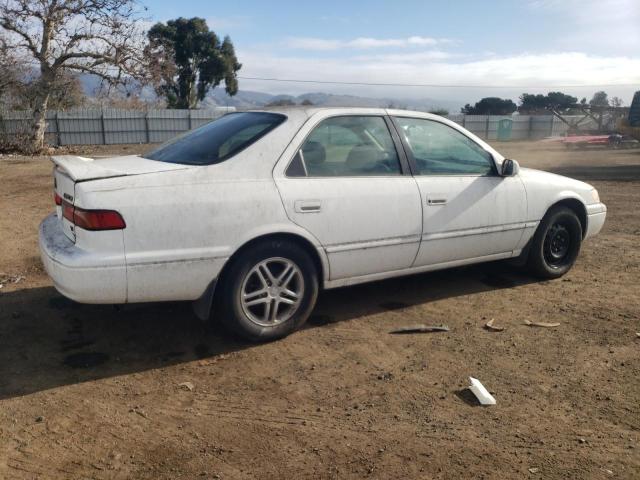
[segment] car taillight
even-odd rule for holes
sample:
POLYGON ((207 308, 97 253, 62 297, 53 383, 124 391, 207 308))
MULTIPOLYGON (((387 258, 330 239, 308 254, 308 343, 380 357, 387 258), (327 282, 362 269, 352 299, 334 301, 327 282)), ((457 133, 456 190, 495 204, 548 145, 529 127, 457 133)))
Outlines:
POLYGON ((77 227, 92 231, 125 229, 126 227, 125 221, 117 211, 109 210, 86 210, 72 205, 63 201, 62 204, 63 216, 77 227))
POLYGON ((62 198, 58 193, 54 191, 54 200, 56 205, 58 206, 62 205, 62 198))
POLYGON ((67 202, 62 202, 62 213, 63 217, 72 223, 74 223, 74 209, 73 205, 72 205, 67 202))

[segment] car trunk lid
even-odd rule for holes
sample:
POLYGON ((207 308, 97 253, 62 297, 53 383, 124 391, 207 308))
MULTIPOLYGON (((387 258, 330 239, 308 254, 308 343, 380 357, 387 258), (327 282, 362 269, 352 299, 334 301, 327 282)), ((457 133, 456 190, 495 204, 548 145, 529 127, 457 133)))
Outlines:
POLYGON ((102 159, 95 159, 78 156, 65 155, 52 157, 52 161, 58 170, 75 182, 101 179, 121 176, 136 175, 189 168, 188 165, 177 164, 157 161, 143 158, 139 156, 134 155, 102 159))

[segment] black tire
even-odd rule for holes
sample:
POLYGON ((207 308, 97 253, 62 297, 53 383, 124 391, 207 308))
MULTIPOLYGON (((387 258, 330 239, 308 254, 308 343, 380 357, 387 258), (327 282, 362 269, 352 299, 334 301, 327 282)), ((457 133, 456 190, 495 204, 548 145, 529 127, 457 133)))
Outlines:
POLYGON ((574 211, 566 207, 558 206, 549 210, 542 220, 535 233, 530 247, 527 265, 531 273, 539 277, 547 279, 559 278, 570 270, 578 257, 582 239, 582 227, 579 219, 574 211))
MULTIPOLYGON (((275 239, 262 242, 249 247, 240 253, 231 263, 225 273, 221 287, 219 308, 223 325, 233 332, 248 340, 256 342, 265 342, 285 337, 303 325, 313 310, 317 299, 319 287, 318 272, 312 259, 305 249, 296 243, 288 240, 275 239), (290 262, 297 267, 296 278, 296 285, 302 284, 302 291, 298 305, 286 312, 290 317, 280 323, 269 325, 260 325, 250 317, 262 315, 254 310, 262 307, 266 313, 266 306, 244 307, 243 302, 243 287, 250 282, 256 282, 257 273, 251 273, 261 262, 270 261, 277 263, 277 259, 290 262)), ((275 313, 290 306, 283 304, 279 305, 269 297, 268 301, 270 310, 275 303, 275 313)), ((264 299, 273 293, 264 293, 264 299)))

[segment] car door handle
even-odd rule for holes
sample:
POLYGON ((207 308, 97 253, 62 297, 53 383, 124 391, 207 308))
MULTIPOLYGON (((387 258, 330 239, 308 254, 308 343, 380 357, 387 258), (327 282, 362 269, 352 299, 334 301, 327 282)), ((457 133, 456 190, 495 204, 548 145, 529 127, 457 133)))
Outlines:
POLYGON ((431 198, 427 200, 427 204, 431 206, 434 206, 443 205, 447 203, 447 199, 431 199, 431 198))
POLYGON ((295 211, 298 213, 316 213, 321 211, 321 202, 319 201, 303 200, 299 200, 295 202, 295 211))

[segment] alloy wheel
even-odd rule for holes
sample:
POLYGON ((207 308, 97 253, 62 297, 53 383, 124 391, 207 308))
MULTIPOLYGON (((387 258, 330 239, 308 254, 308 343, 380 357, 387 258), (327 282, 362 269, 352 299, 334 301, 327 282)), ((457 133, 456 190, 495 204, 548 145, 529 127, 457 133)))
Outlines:
POLYGON ((284 323, 293 316, 301 304, 304 294, 304 278, 300 269, 295 263, 288 259, 281 257, 273 257, 261 261, 248 271, 243 281, 240 292, 242 309, 247 318, 257 325, 265 327, 272 327, 284 323))

